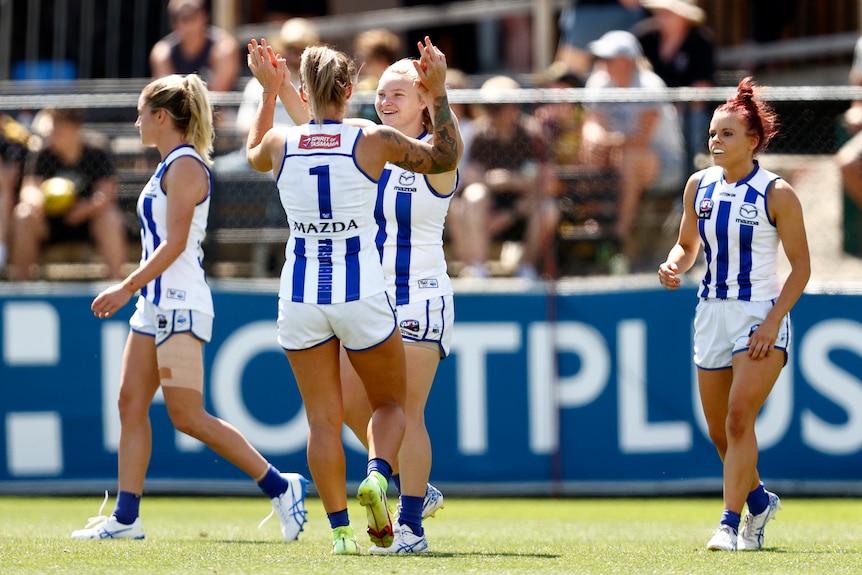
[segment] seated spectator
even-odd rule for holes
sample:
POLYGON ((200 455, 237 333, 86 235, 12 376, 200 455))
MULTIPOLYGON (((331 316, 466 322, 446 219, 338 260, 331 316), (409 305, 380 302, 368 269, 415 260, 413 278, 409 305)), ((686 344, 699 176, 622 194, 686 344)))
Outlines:
MULTIPOLYGON (((393 63, 401 58, 403 49, 401 40, 399 36, 388 30, 380 28, 367 30, 357 35, 354 41, 354 58, 357 64, 358 80, 354 87, 355 92, 359 93, 364 92, 374 94, 377 89, 379 79, 383 72, 393 63)), ((349 114, 367 119, 377 123, 381 123, 372 101, 359 105, 357 109, 349 114)))
MULTIPOLYGON (((614 232, 618 242, 624 247, 636 215, 640 198, 647 190, 666 191, 680 191, 686 174, 685 150, 681 129, 675 107, 669 103, 626 101, 587 103, 582 135, 581 150, 585 164, 600 169, 611 169, 619 174, 619 191, 617 217, 614 232)), ((610 31, 589 46, 597 60, 585 86, 592 89, 613 88, 634 88, 657 89, 665 88, 664 82, 650 70, 635 36, 625 31, 610 31)))
MULTIPOLYGON (((462 189, 451 202, 447 227, 457 256, 465 265, 460 275, 472 277, 486 277, 490 274, 487 265, 491 240, 512 240, 522 242, 523 249, 516 275, 528 279, 538 278, 538 266, 550 251, 550 244, 559 219, 559 213, 553 193, 554 170, 540 127, 534 118, 523 113, 518 104, 510 103, 484 104, 485 113, 473 123, 469 159, 461 164, 462 189)), ((502 91, 519 89, 519 84, 511 77, 498 76, 487 79, 480 91, 492 99, 502 91)))
MULTIPOLYGON (((252 171, 246 160, 245 139, 255 118, 263 93, 263 88, 253 76, 245 86, 241 103, 237 112, 235 124, 236 135, 242 144, 234 151, 214 158, 213 170, 217 173, 230 173, 252 171)), ((290 72, 291 82, 298 87, 300 62, 302 53, 307 46, 320 44, 320 37, 316 27, 312 21, 302 18, 290 18, 283 23, 279 35, 272 43, 274 51, 284 57, 290 72)), ((291 126, 295 125, 277 97, 273 122, 273 126, 291 126)))
POLYGON ((558 24, 559 32, 559 43, 555 60, 564 62, 579 79, 584 80, 590 72, 592 57, 587 48, 589 43, 596 40, 610 30, 628 30, 646 16, 646 11, 640 6, 640 0, 572 0, 571 5, 561 11, 558 24))
POLYGON ((0 112, 0 273, 2 273, 8 260, 12 211, 17 200, 23 169, 28 151, 28 145, 31 134, 25 127, 8 115, 0 112))
MULTIPOLYGON (((557 166, 563 166, 580 164, 579 152, 584 111, 583 106, 576 102, 568 102, 562 101, 545 103, 536 108, 533 114, 541 125, 547 141, 550 146, 552 159, 557 166)), ((584 87, 577 76, 570 72, 564 63, 558 61, 551 65, 545 72, 541 80, 541 85, 547 89, 558 89, 579 88, 584 87)))
MULTIPOLYGON (((862 101, 852 101, 850 108, 843 115, 843 126, 849 138, 840 148, 837 153, 836 158, 840 168, 845 191, 858 207, 862 208, 862 101)), ((849 75, 849 83, 854 86, 862 86, 862 36, 856 42, 853 60, 849 75)))
POLYGON ((19 201, 13 212, 13 235, 11 261, 14 267, 13 280, 24 281, 32 279, 31 266, 36 263, 42 244, 93 239, 107 265, 109 279, 121 280, 121 266, 127 259, 127 234, 122 214, 117 203, 118 182, 115 176, 113 159, 105 149, 95 146, 86 140, 83 128, 83 111, 79 109, 45 109, 34 120, 34 126, 38 126, 44 118, 44 147, 30 154, 25 166, 19 201))
POLYGON ((457 103, 451 102, 451 90, 459 90, 471 88, 468 83, 467 76, 462 70, 455 68, 448 68, 446 74, 446 86, 450 96, 450 107, 458 119, 459 123, 459 129, 462 135, 464 146, 461 163, 465 163, 468 157, 469 148, 468 144, 472 134, 472 130, 473 122, 476 117, 476 110, 473 105, 465 103, 457 103))
POLYGON ((210 91, 230 91, 234 89, 241 72, 241 55, 237 41, 229 32, 210 24, 205 0, 170 0, 167 6, 172 32, 157 42, 151 49, 149 61, 153 78, 160 78, 174 73, 181 74, 198 73, 205 81, 210 91))
MULTIPOLYGON (((636 25, 632 31, 639 40, 645 56, 652 66, 654 72, 670 87, 689 87, 704 88, 713 87, 716 68, 714 40, 712 31, 704 25, 706 14, 693 0, 641 0, 642 5, 652 12, 652 16, 636 25)), ((692 163, 689 167, 689 171, 693 170, 696 154, 707 152, 708 130, 713 108, 703 102, 687 102, 676 105, 683 122, 688 158, 692 163)))

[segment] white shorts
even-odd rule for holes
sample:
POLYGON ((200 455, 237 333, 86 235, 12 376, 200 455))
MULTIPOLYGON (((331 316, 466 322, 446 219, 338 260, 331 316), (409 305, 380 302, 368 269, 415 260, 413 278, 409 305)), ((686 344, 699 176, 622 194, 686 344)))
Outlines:
POLYGON ((405 344, 416 343, 426 344, 438 347, 441 359, 447 357, 449 353, 452 339, 454 320, 454 301, 452 295, 446 295, 407 304, 398 305, 396 309, 400 331, 405 344))
MULTIPOLYGON (((754 302, 731 299, 710 299, 700 299, 696 309, 694 324, 694 363, 701 369, 723 369, 731 367, 733 354, 748 350, 748 342, 750 335, 766 317, 774 305, 774 301, 754 302)), ((774 345, 776 349, 785 351, 785 364, 787 359, 787 352, 791 341, 790 314, 783 318, 779 327, 778 336, 774 345)))
POLYGON ((286 351, 297 351, 313 348, 334 338, 338 339, 345 349, 353 351, 360 351, 374 347, 389 338, 396 329, 396 317, 394 308, 386 291, 374 296, 350 302, 331 304, 321 304, 292 301, 279 297, 278 310, 278 342, 286 351))
POLYGON ((154 336, 156 347, 162 343, 175 333, 190 333, 202 341, 209 342, 212 336, 213 322, 213 316, 202 312, 185 309, 167 310, 156 305, 140 295, 136 303, 136 310, 129 321, 130 329, 137 333, 154 336))

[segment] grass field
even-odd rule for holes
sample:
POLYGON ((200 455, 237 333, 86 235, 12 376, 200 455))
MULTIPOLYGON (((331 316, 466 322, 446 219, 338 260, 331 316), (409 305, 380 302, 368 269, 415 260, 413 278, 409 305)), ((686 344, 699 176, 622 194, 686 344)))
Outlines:
MULTIPOLYGON (((269 511, 269 503, 261 498, 186 498, 150 496, 143 501, 142 512, 147 539, 143 541, 73 541, 68 536, 98 510, 99 498, 40 498, 0 497, 0 573, 149 574, 220 574, 249 573, 400 575, 421 574, 722 574, 862 574, 862 499, 785 499, 776 520, 768 525, 766 548, 760 552, 718 553, 703 550, 721 512, 720 499, 447 499, 445 508, 425 523, 431 551, 425 555, 330 557, 328 524, 318 498, 308 499, 309 522, 297 543, 282 543, 276 517, 258 531, 257 524, 269 511)), ((364 510, 353 500, 349 512, 361 546, 367 548, 364 510)), ((110 512, 113 497, 104 510, 110 512)))

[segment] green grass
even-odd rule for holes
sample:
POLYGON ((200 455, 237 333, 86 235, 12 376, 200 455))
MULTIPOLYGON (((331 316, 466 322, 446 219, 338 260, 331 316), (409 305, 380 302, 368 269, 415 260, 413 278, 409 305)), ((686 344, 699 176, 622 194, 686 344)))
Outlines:
MULTIPOLYGON (((257 525, 270 509, 267 500, 254 498, 184 498, 151 496, 144 499, 142 510, 147 539, 143 541, 73 541, 68 536, 98 510, 99 498, 36 498, 0 497, 0 573, 151 574, 212 574, 255 573, 397 575, 422 574, 711 574, 862 574, 862 499, 785 499, 783 508, 767 530, 767 548, 760 552, 728 554, 703 550, 721 512, 720 499, 447 499, 446 507, 425 524, 432 551, 424 555, 331 557, 328 522, 318 499, 308 499, 309 521, 298 543, 283 544, 275 516, 259 531, 257 525)), ((353 500, 349 510, 361 547, 369 547, 364 530, 364 510, 353 500)))

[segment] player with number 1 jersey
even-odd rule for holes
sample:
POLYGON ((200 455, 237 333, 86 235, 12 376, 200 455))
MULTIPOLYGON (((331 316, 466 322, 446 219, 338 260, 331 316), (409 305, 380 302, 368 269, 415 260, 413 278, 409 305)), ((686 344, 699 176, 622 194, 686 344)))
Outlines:
POLYGON ((385 292, 385 284, 378 253, 375 248, 376 224, 372 215, 378 182, 357 166, 353 152, 362 131, 359 127, 326 121, 322 123, 313 122, 288 129, 286 133, 285 159, 276 177, 281 201, 287 215, 290 234, 285 253, 286 261, 282 271, 279 297, 295 302, 330 304, 353 301, 385 292))

